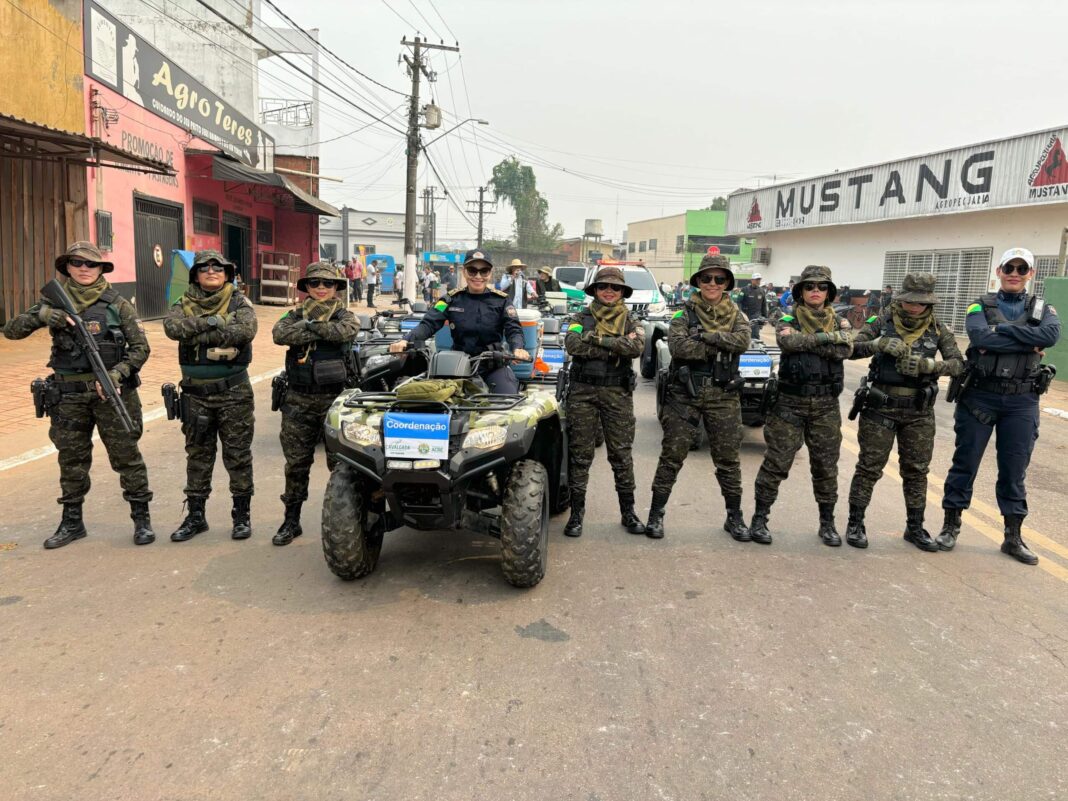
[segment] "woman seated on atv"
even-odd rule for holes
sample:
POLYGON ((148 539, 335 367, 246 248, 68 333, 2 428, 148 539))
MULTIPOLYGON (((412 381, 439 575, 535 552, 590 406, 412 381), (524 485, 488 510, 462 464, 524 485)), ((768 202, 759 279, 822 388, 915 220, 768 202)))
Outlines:
MULTIPOLYGON (((529 360, 530 356, 524 347, 524 337, 517 313, 506 293, 489 287, 493 266, 488 253, 480 249, 467 251, 464 261, 465 288, 453 290, 434 304, 416 327, 390 346, 390 353, 402 353, 412 341, 421 342, 432 336, 448 321, 453 341, 452 349, 462 351, 473 357, 499 346, 503 337, 518 360, 529 360)), ((484 362, 480 374, 492 393, 513 394, 518 392, 519 382, 509 365, 500 366, 491 362, 484 362)))

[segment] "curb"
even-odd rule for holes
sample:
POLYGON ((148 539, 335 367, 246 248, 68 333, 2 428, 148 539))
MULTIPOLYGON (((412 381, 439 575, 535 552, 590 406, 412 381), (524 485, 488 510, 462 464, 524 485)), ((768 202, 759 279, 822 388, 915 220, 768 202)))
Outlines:
MULTIPOLYGON (((12 469, 48 456, 57 452, 55 446, 50 445, 29 450, 15 456, 0 460, 0 473, 12 469)), ((166 410, 162 406, 143 415, 143 428, 147 428, 148 424, 165 417, 166 410)), ((281 368, 276 369, 250 377, 250 383, 254 385, 277 375, 281 368)), ((91 441, 99 441, 99 435, 95 430, 91 441)))

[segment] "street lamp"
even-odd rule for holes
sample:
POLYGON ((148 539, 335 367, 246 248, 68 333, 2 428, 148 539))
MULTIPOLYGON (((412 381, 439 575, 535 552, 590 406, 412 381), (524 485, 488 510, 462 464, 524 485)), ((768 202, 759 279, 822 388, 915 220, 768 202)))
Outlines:
POLYGON ((425 148, 437 141, 468 122, 475 122, 480 125, 490 125, 487 120, 475 118, 468 118, 458 123, 430 141, 423 144, 422 147, 425 148))

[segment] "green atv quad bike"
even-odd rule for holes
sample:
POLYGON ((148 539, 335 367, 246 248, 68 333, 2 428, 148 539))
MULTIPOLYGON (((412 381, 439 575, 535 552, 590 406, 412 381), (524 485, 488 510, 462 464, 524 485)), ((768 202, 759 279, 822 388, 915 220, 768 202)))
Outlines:
POLYGON ((457 350, 434 353, 427 374, 399 384, 393 392, 347 391, 337 398, 328 413, 324 428, 326 449, 334 466, 325 493, 322 516, 322 543, 327 564, 333 573, 346 581, 364 577, 375 571, 386 532, 405 526, 420 530, 476 531, 501 540, 501 566, 506 582, 517 587, 535 587, 546 572, 549 516, 568 509, 566 424, 553 386, 531 384, 517 394, 491 394, 476 373, 479 363, 515 361, 510 353, 495 349, 473 358, 457 350))

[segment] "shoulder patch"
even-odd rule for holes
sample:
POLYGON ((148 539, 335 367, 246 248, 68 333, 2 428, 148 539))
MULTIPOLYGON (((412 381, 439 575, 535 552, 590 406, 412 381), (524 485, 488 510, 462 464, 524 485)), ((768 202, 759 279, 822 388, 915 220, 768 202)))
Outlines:
POLYGON ((506 314, 510 317, 517 318, 517 312, 514 306, 508 305, 506 308, 506 314))
POLYGON ((870 324, 874 323, 878 321, 878 317, 877 315, 873 315, 866 319, 866 324, 870 324))
POLYGON ((443 312, 448 308, 448 303, 444 300, 440 300, 433 306, 437 310, 443 312))
POLYGON ((787 314, 787 315, 782 315, 781 320, 788 323, 794 321, 795 317, 792 315, 787 314))
POLYGON ((672 319, 676 319, 683 316, 684 312, 681 310, 679 311, 678 311, 673 314, 672 319))
POLYGON ((288 310, 281 316, 280 320, 283 320, 290 316, 292 312, 292 310, 288 310))
POLYGON ((581 333, 583 330, 583 326, 579 323, 572 323, 568 328, 568 332, 581 333))
POLYGON ((966 315, 969 315, 982 312, 984 307, 979 303, 972 303, 967 309, 966 315))
POLYGON ((1057 316, 1057 312, 1054 306, 1050 305, 1047 305, 1047 309, 1049 313, 1055 316, 1057 316))

